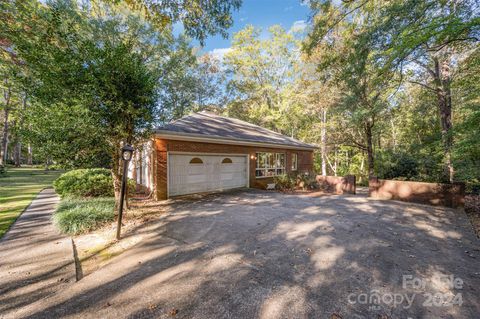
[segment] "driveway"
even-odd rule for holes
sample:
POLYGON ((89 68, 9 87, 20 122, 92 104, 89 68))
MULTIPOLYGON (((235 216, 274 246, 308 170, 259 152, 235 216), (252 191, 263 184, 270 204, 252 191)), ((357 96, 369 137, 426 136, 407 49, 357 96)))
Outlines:
POLYGON ((170 204, 170 213, 137 231, 145 233, 145 240, 115 259, 108 265, 52 297, 24 308, 22 315, 31 317, 150 318, 421 318, 477 318, 480 311, 480 265, 479 243, 463 211, 392 201, 379 201, 360 196, 334 196, 312 197, 248 190, 208 196, 203 198, 178 200, 170 204))

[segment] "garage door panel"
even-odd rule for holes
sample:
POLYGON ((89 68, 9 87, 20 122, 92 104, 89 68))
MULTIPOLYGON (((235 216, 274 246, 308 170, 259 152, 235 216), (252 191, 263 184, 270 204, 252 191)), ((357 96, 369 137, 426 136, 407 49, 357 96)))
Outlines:
POLYGON ((187 175, 196 175, 205 174, 205 165, 203 164, 188 164, 180 168, 187 168, 179 172, 187 175))
POLYGON ((169 175, 169 195, 171 196, 210 191, 242 187, 246 186, 247 182, 247 157, 235 155, 229 156, 221 156, 201 154, 184 155, 170 154, 168 163, 169 175), (190 161, 195 162, 197 163, 190 163, 190 161))
POLYGON ((205 183, 207 180, 206 175, 204 174, 200 175, 190 175, 186 176, 186 183, 190 184, 199 183, 205 183))

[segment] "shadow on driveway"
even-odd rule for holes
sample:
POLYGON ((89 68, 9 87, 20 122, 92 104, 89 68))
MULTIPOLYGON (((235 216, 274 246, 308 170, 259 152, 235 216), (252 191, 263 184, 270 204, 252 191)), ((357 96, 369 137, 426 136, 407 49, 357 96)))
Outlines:
POLYGON ((124 318, 281 318, 329 318, 334 312, 346 318, 408 318, 477 318, 480 311, 479 299, 480 275, 478 242, 463 211, 392 201, 379 201, 360 196, 334 196, 312 197, 248 190, 207 196, 196 200, 177 200, 171 204, 170 213, 139 229, 148 235, 144 241, 115 259, 105 267, 81 280, 61 293, 23 309, 23 315, 33 318, 57 317, 124 318), (417 286, 403 285, 403 275, 416 280, 417 286), (443 279, 446 275, 457 279, 455 288, 443 279), (459 293, 462 300, 454 299, 459 293))

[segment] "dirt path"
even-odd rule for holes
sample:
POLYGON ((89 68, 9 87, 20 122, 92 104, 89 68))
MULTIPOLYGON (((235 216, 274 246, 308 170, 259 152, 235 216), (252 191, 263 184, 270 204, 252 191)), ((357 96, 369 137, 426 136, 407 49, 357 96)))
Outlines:
POLYGON ((59 200, 53 189, 45 189, 37 196, 0 241, 0 318, 15 318, 19 310, 34 303, 41 303, 43 299, 56 292, 67 287, 75 281, 75 267, 72 250, 71 239, 58 233, 51 221, 51 216, 59 200))

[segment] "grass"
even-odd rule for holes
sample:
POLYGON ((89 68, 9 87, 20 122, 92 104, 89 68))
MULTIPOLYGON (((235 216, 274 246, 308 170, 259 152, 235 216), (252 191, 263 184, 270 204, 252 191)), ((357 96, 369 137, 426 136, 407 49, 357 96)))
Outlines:
POLYGON ((0 238, 5 234, 11 225, 42 189, 51 186, 53 181, 63 172, 59 171, 47 171, 37 168, 8 168, 5 176, 0 177, 0 238))
POLYGON ((63 232, 69 234, 79 234, 88 232, 96 229, 109 222, 113 221, 115 217, 114 207, 115 201, 113 197, 95 198, 63 198, 60 203, 53 217, 55 225, 63 232))

